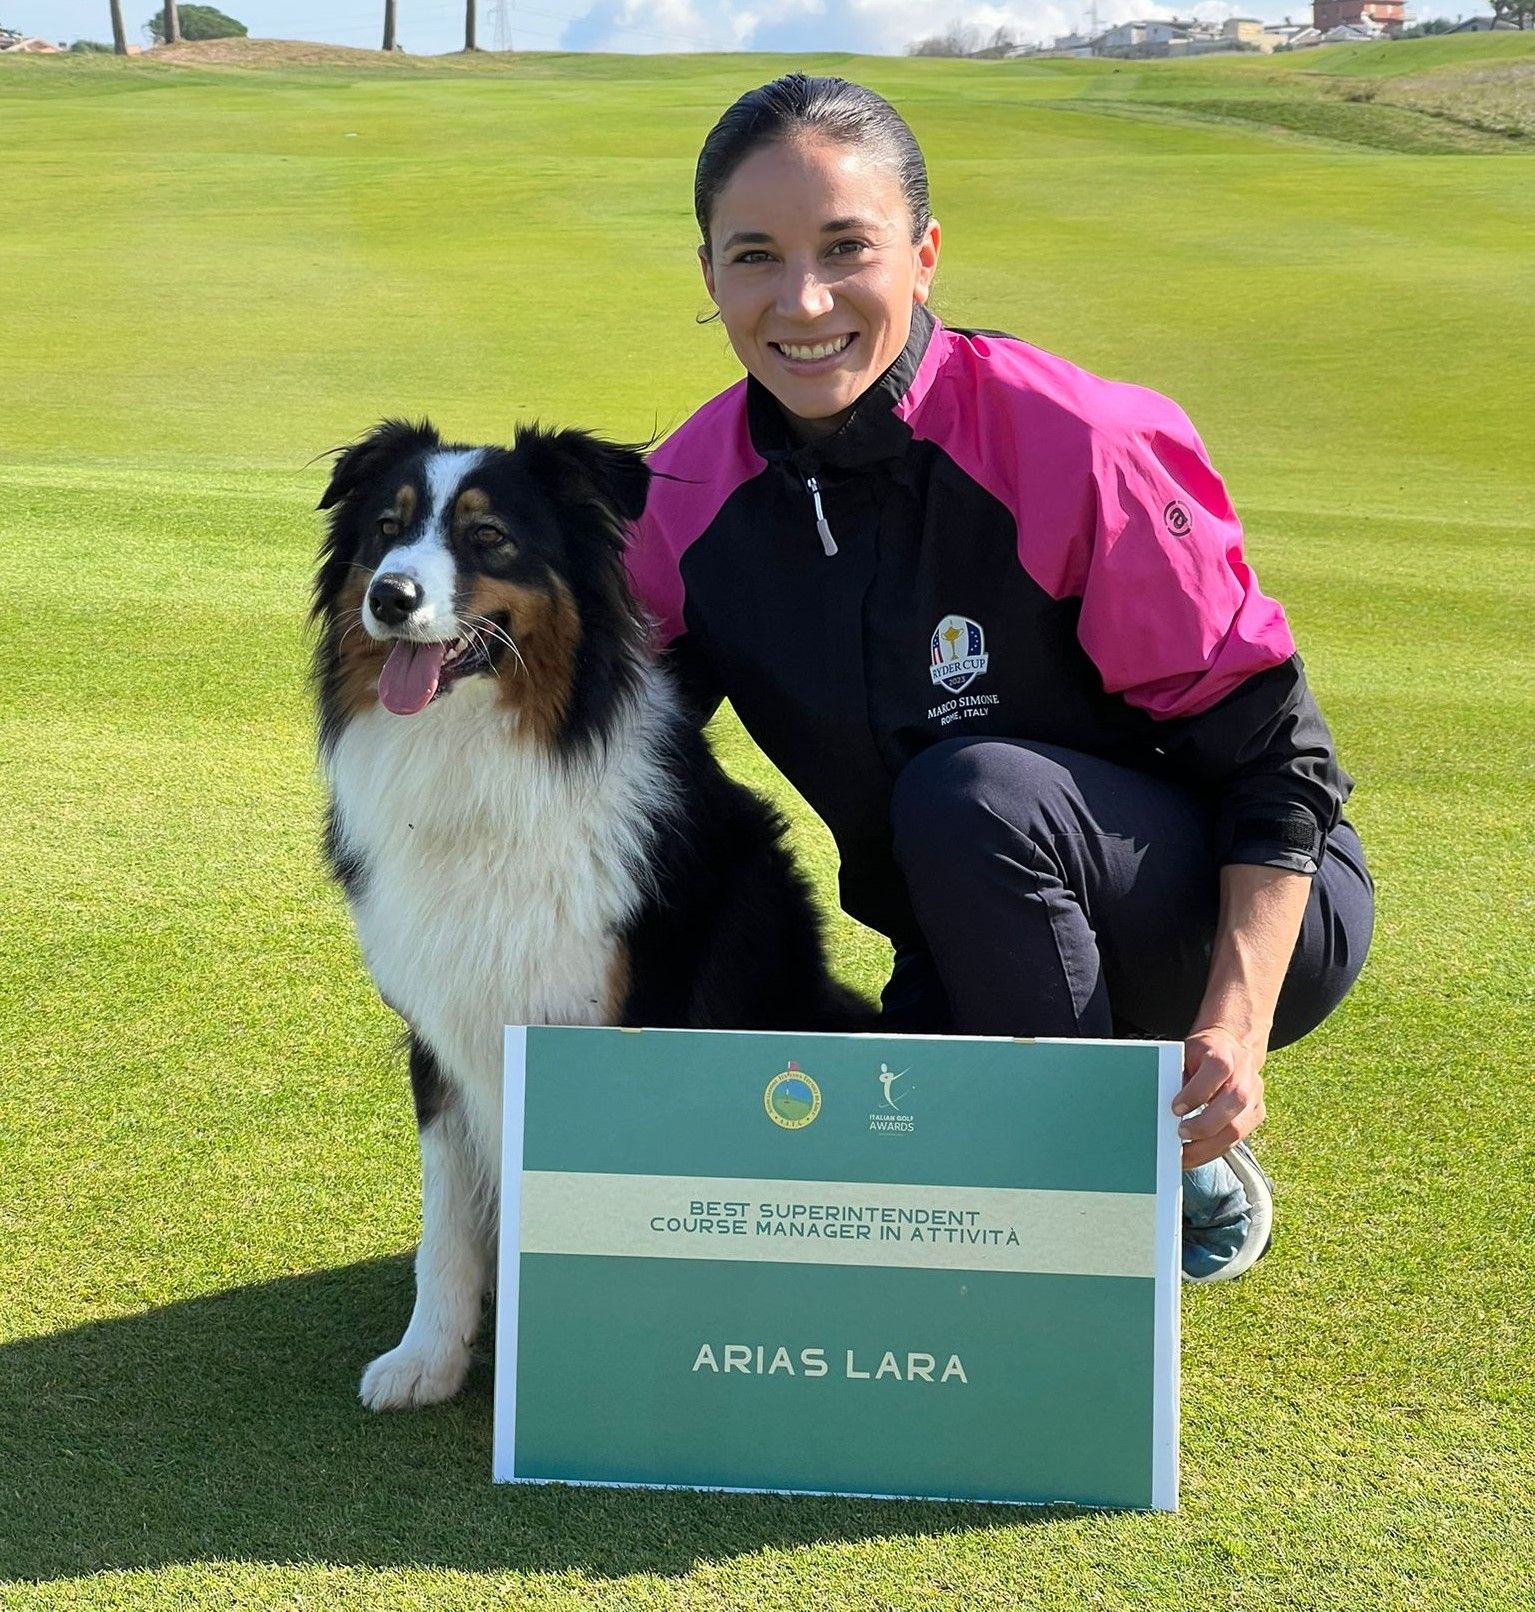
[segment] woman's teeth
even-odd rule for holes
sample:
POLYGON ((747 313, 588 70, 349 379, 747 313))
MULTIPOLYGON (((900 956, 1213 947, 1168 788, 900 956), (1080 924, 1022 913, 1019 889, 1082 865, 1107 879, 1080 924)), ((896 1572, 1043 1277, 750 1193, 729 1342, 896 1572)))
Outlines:
POLYGON ((804 345, 785 343, 777 343, 778 348, 785 356, 797 361, 813 361, 840 353, 851 342, 851 335, 845 335, 831 341, 812 345, 804 345))

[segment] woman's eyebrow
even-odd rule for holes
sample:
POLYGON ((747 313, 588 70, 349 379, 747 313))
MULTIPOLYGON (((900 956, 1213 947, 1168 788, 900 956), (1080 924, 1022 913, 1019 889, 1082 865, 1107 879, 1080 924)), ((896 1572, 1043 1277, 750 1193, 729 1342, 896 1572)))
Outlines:
MULTIPOLYGON (((821 226, 822 235, 852 231, 877 233, 881 227, 877 222, 855 217, 845 217, 828 221, 821 226)), ((775 241, 771 234, 759 231, 736 231, 726 238, 720 250, 728 251, 740 246, 772 245, 775 241)))

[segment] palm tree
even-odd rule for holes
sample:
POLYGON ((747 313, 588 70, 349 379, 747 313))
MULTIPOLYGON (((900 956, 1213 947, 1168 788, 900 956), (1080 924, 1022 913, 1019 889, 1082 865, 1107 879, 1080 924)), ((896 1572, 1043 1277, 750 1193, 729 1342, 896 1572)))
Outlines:
POLYGON ((395 50, 396 40, 396 0, 385 0, 383 50, 387 52, 395 50))
POLYGON ((466 0, 465 44, 464 48, 466 52, 474 52, 477 48, 476 35, 476 0, 466 0))
POLYGON ((165 43, 171 45, 178 44, 182 41, 177 0, 165 0, 164 9, 164 25, 165 43))
POLYGON ((128 50, 122 11, 121 0, 110 0, 110 4, 115 54, 126 55, 128 50))

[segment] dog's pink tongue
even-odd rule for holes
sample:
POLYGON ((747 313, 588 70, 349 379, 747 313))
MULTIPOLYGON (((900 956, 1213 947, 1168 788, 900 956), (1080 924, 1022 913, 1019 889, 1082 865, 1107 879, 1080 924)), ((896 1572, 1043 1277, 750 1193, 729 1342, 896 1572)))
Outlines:
POLYGON ((392 650, 380 675, 378 689, 381 702, 392 713, 406 716, 416 714, 429 704, 437 690, 439 677, 447 646, 443 644, 427 644, 399 641, 392 650))

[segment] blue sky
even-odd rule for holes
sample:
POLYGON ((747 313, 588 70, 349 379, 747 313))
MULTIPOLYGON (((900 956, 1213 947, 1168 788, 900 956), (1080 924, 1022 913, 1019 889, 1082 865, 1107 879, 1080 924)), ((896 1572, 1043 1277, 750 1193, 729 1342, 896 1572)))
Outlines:
MULTIPOLYGON (((1087 9, 1075 0, 953 0, 935 6, 931 0, 531 0, 507 0, 504 7, 513 46, 521 50, 584 49, 637 52, 737 49, 786 51, 851 50, 899 55, 908 43, 959 19, 988 33, 1004 24, 1024 39, 1043 40, 1082 25, 1087 9)), ((246 24, 252 35, 371 47, 380 43, 383 0, 228 0, 220 7, 246 24)), ((82 37, 111 40, 108 0, 0 0, 0 24, 61 41, 82 37)), ((1145 0, 1097 0, 1100 21, 1195 14, 1215 18, 1234 14, 1309 22, 1309 0, 1257 0, 1241 6, 1228 0, 1204 0, 1180 6, 1145 0)), ((400 42, 409 50, 430 53, 453 50, 462 43, 464 0, 397 0, 400 42)), ((1409 9, 1417 17, 1470 14, 1491 9, 1472 0, 1421 0, 1409 9)), ((142 40, 141 25, 156 8, 155 0, 123 0, 131 40, 142 40)), ((479 38, 485 47, 496 44, 497 0, 479 0, 479 38)))

